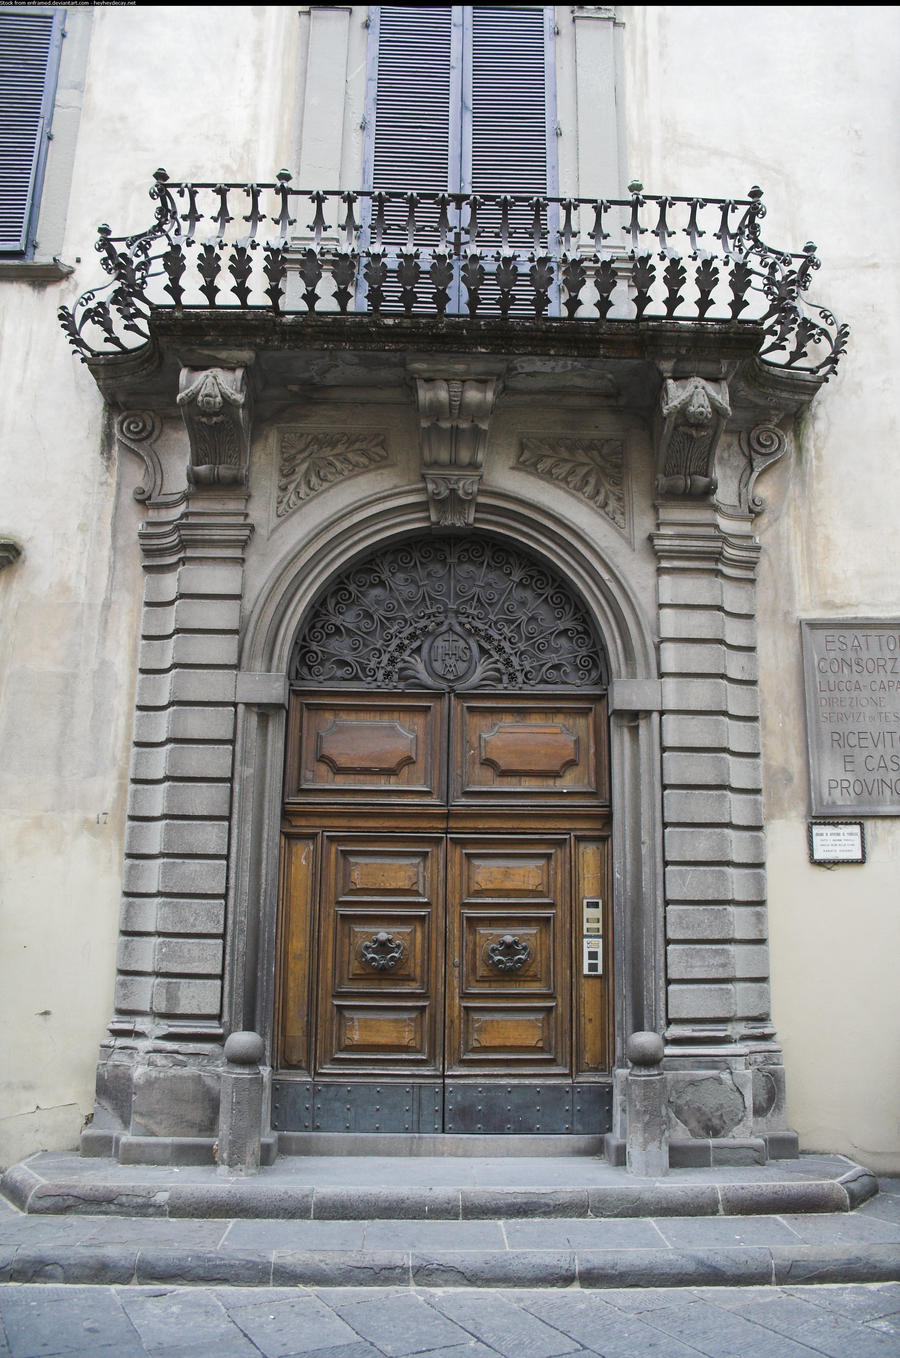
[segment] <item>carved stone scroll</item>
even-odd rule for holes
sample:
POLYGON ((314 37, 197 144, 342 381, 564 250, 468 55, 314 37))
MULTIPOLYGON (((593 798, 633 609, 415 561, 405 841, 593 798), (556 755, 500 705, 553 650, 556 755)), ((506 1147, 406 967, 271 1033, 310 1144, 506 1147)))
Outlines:
POLYGON ((190 442, 190 463, 187 469, 188 482, 195 487, 224 486, 241 486, 247 483, 251 422, 250 389, 245 368, 211 368, 199 371, 185 368, 181 370, 178 399, 190 442))
POLYGON ((415 377, 415 386, 420 428, 420 446, 422 470, 432 524, 448 528, 464 528, 473 523, 491 416, 500 387, 500 379, 423 378, 415 377))
POLYGON ((727 383, 723 380, 713 381, 694 376, 686 379, 666 378, 660 402, 661 427, 659 436, 656 490, 660 497, 703 498, 713 493, 717 486, 714 470, 716 449, 726 421, 731 412, 727 383))
POLYGON ((545 480, 552 481, 579 495, 603 513, 620 529, 626 529, 623 446, 621 441, 612 439, 552 438, 528 438, 522 440, 517 467, 545 480))
POLYGON ((279 452, 279 473, 276 504, 276 517, 283 517, 322 489, 387 462, 388 454, 384 436, 365 433, 356 433, 286 429, 281 432, 279 452))
POLYGON ((765 508, 765 500, 755 495, 755 482, 760 473, 783 456, 787 445, 785 435, 778 426, 778 415, 774 414, 767 420, 757 425, 748 433, 741 433, 738 441, 747 461, 739 481, 740 507, 756 516, 765 508))

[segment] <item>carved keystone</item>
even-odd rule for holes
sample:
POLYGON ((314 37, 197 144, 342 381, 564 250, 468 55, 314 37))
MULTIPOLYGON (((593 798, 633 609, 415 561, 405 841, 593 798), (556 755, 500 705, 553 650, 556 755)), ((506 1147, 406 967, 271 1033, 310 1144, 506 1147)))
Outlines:
POLYGON ((448 528, 464 528, 473 523, 491 416, 500 387, 500 379, 440 378, 415 377, 415 386, 420 428, 420 448, 422 469, 432 524, 448 528))
POLYGON ((245 369, 210 368, 200 371, 184 368, 180 374, 178 401, 189 437, 191 459, 187 471, 188 483, 196 487, 246 485, 251 429, 250 390, 245 369))
POLYGON ((731 412, 727 382, 708 380, 696 376, 685 379, 666 378, 660 404, 661 427, 658 442, 656 492, 661 497, 678 497, 701 498, 713 493, 718 485, 713 474, 717 446, 727 419, 731 412))

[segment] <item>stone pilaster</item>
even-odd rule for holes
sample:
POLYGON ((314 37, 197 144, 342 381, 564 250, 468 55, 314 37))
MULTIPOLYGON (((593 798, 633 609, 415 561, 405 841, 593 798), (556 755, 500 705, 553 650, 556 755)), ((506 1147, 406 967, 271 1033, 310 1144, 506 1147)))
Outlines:
POLYGON ((725 518, 710 502, 661 502, 653 541, 657 553, 662 713, 661 731, 666 911, 667 1010, 666 1043, 674 1135, 734 1139, 783 1128, 783 1076, 769 1074, 762 1099, 755 1066, 782 1071, 771 1025, 756 636, 756 567, 760 549, 745 517, 725 518))

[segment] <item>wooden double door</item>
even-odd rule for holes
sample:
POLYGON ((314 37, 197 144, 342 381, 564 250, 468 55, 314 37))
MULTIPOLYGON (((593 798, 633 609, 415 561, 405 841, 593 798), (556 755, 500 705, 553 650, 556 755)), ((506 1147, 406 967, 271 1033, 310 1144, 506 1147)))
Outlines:
POLYGON ((404 694, 295 694, 291 711, 283 826, 279 1062, 273 1098, 273 1125, 285 1131, 458 1132, 598 1132, 608 1117, 610 1035, 610 928, 605 704, 600 696, 404 694))

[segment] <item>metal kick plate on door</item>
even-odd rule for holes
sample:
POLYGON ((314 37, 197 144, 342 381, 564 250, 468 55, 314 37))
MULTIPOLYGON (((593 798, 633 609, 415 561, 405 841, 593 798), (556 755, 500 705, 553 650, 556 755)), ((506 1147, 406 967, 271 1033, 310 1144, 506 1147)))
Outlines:
POLYGON ((279 1131, 306 1132, 393 1133, 433 1133, 442 1131, 443 1093, 441 1083, 350 1082, 346 1081, 320 1082, 278 1080, 273 1083, 273 1129, 279 1131))

